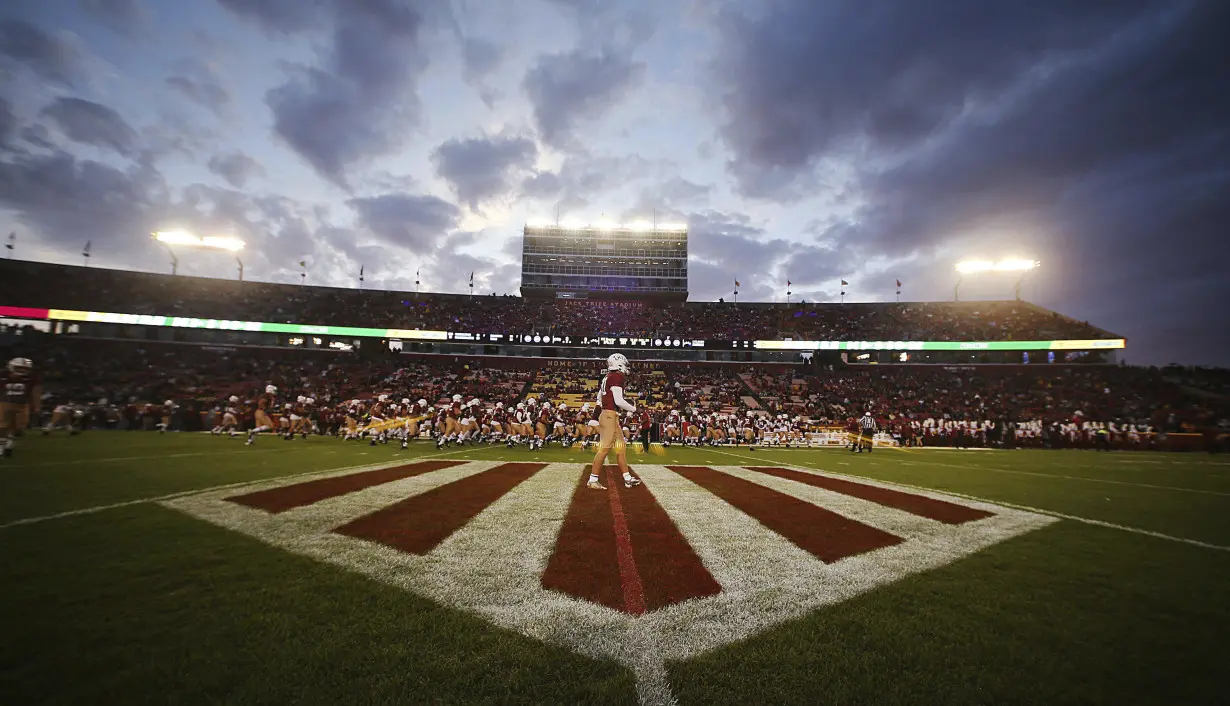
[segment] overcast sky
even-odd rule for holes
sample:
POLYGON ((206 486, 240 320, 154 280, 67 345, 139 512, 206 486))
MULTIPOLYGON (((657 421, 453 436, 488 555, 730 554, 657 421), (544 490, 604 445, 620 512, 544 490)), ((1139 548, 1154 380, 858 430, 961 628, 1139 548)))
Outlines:
MULTIPOLYGON (((463 292, 474 270, 478 292, 514 292, 519 279, 520 228, 528 218, 600 219, 686 221, 690 227, 692 299, 716 300, 742 281, 740 300, 784 300, 788 278, 795 298, 835 302, 844 276, 848 301, 893 300, 895 279, 904 281, 903 300, 951 299, 955 261, 969 256, 1038 258, 1043 267, 1024 281, 1024 297, 1129 337, 1128 362, 1230 363, 1229 189, 1230 171, 1230 1, 898 0, 724 2, 708 0, 8 0, 0 10, 0 235, 18 232, 18 257, 75 263, 90 239, 96 266, 166 271, 168 256, 149 241, 149 231, 176 227, 244 238, 247 278, 296 283, 304 259, 310 283, 353 286, 363 265, 369 287, 412 288, 420 266, 424 290, 463 292)), ((181 273, 234 277, 235 261, 222 253, 181 253, 181 273)), ((962 284, 963 298, 1011 298, 1015 278, 991 277, 962 284)))

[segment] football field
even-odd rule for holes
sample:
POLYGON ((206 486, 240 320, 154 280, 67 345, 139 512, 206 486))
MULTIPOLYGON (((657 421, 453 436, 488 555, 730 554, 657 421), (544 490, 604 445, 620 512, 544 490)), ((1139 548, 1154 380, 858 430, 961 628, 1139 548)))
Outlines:
POLYGON ((606 494, 583 488, 591 451, 492 447, 376 446, 331 439, 241 441, 196 434, 93 432, 74 437, 27 437, 0 467, 0 621, 0 695, 10 704, 789 703, 1215 703, 1223 700, 1230 628, 1230 457, 1189 454, 889 449, 858 455, 839 450, 668 449, 629 457, 644 485, 626 489, 613 471, 605 471, 606 494))

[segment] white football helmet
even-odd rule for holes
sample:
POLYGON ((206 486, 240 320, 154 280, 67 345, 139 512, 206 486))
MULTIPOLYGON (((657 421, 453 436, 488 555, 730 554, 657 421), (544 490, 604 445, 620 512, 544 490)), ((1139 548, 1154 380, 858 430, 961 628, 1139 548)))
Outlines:
POLYGON ((386 402, 388 399, 388 395, 386 394, 380 394, 377 398, 379 402, 386 402))
POLYGON ((533 397, 529 397, 526 401, 527 405, 533 406, 537 404, 537 400, 533 397))
POLYGON ((402 405, 408 405, 411 403, 409 398, 404 398, 400 401, 402 405))
POLYGON ((517 403, 516 408, 516 409, 520 410, 524 410, 525 408, 525 404, 523 403, 517 403))
POLYGON ((267 385, 264 391, 268 394, 277 394, 277 387, 273 385, 267 385))
POLYGON ((164 406, 169 407, 173 405, 173 401, 168 399, 164 401, 164 406))
POLYGON ((463 398, 461 394, 454 394, 452 397, 452 402, 457 403, 461 402, 463 398))
POLYGON ((305 399, 305 404, 309 405, 313 405, 315 402, 314 398, 309 397, 305 399))
POLYGON ((305 402, 306 397, 302 395, 298 395, 296 401, 301 404, 305 402))
POLYGON ((607 362, 607 369, 624 373, 630 373, 630 364, 627 358, 623 354, 615 353, 608 357, 607 362))
POLYGON ((229 402, 233 404, 239 402, 239 398, 237 396, 233 395, 228 398, 229 402))
POLYGON ((22 357, 15 357, 8 362, 7 366, 9 371, 14 374, 21 374, 28 373, 32 368, 32 362, 30 359, 22 357))
POLYGON ((424 399, 420 398, 417 403, 420 406, 426 406, 428 402, 424 399))

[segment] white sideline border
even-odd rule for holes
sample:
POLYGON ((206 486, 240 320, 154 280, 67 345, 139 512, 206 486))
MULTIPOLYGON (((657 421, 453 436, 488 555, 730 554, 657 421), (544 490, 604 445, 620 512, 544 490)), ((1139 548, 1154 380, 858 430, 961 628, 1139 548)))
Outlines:
MULTIPOLYGON (((1005 507, 1118 530, 1214 550, 1230 552, 1230 546, 1219 545, 1188 538, 1174 536, 1150 530, 1113 523, 1009 502, 984 498, 960 493, 865 477, 852 474, 815 468, 796 463, 782 462, 778 465, 797 467, 829 475, 839 476, 862 482, 896 487, 913 491, 937 493, 967 500, 992 503, 1005 507)), ((717 453, 737 458, 756 461, 759 466, 773 465, 773 462, 766 459, 714 449, 709 449, 717 453)))
POLYGON ((168 494, 70 510, 52 514, 18 519, 0 525, 0 531, 13 527, 27 525, 147 503, 156 503, 202 493, 267 484, 272 484, 291 479, 305 479, 333 475, 340 475, 367 470, 376 470, 416 462, 420 460, 460 453, 471 449, 459 449, 453 451, 403 458, 391 459, 386 461, 325 469, 303 473, 296 473, 205 487, 168 494))

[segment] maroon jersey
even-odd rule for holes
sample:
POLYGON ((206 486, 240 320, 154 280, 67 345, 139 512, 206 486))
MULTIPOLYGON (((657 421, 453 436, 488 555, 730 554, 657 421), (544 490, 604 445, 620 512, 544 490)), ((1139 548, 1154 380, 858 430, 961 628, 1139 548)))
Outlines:
POLYGON ((32 374, 22 374, 4 373, 0 381, 0 390, 3 394, 0 401, 10 404, 23 405, 33 404, 36 391, 39 385, 36 377, 32 374))
POLYGON ((612 388, 617 387, 623 388, 625 379, 624 373, 612 370, 607 372, 602 381, 599 392, 599 402, 602 410, 618 410, 612 390, 612 388))

